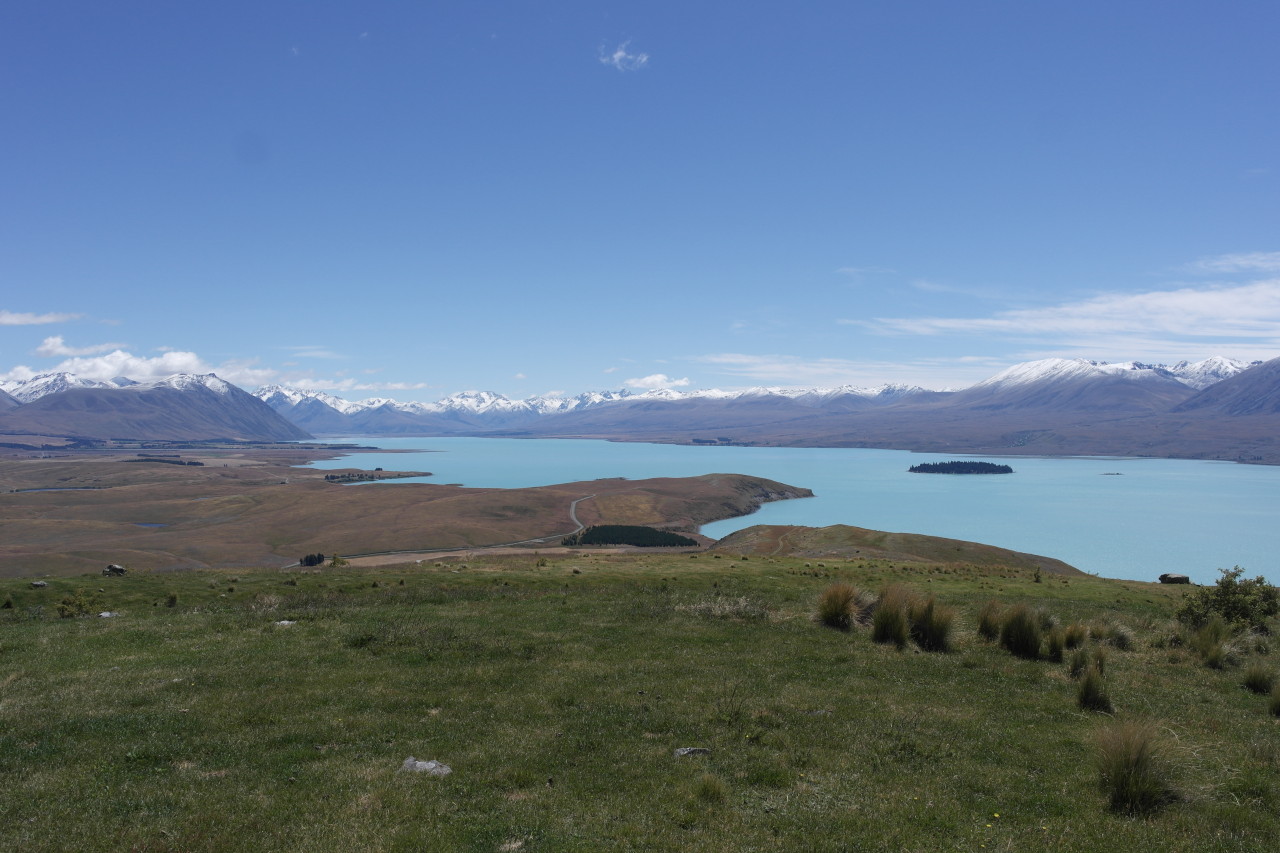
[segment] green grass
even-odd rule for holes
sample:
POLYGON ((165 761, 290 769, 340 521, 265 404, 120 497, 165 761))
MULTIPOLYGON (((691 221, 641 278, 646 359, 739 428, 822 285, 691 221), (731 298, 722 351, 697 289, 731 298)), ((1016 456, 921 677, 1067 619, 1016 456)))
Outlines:
MULTIPOLYGON (((0 671, 0 850, 447 850, 451 851, 742 850, 1269 850, 1280 831, 1280 756, 1267 700, 1240 688, 1240 672, 1211 670, 1187 649, 1154 647, 1178 599, 1159 585, 1048 576, 1038 585, 1027 571, 827 559, 820 578, 799 559, 753 557, 749 562, 654 555, 552 557, 532 555, 361 571, 140 573, 123 579, 53 578, 45 591, 11 579, 0 586, 0 671), (1105 673, 1118 721, 1140 712, 1175 746, 1182 799, 1139 820, 1114 810, 1100 784, 1094 736, 1106 718, 1080 712, 1066 665, 1018 658, 976 636, 977 611, 995 597, 1086 624, 1132 624, 1132 648, 1110 648, 1105 673), (926 654, 873 643, 868 628, 834 632, 813 621, 814 601, 833 580, 872 590, 894 584, 955 611, 949 637, 953 654, 926 654), (58 618, 55 605, 81 588, 115 618, 58 618), (409 755, 453 767, 444 779, 399 771, 409 755), (674 757, 685 746, 705 747, 710 754, 674 757)), ((1275 653, 1249 650, 1250 658, 1275 668, 1275 653)))

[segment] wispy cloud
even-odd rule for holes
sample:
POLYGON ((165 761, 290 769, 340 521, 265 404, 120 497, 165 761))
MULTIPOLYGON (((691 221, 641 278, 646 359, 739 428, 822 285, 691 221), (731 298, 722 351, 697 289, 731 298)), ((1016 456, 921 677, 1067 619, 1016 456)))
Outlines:
POLYGON ((1212 338, 1280 342, 1280 278, 1235 286, 1222 286, 1129 293, 1113 293, 1042 308, 1008 310, 984 317, 913 317, 839 321, 886 334, 919 335, 1001 335, 1024 338, 1133 335, 1145 338, 1174 336, 1195 339, 1212 338))
POLYGON ((938 387, 938 377, 945 376, 948 382, 977 381, 1007 366, 1006 362, 980 357, 920 359, 909 362, 865 361, 837 358, 810 358, 781 354, 718 353, 699 357, 696 361, 716 367, 723 374, 755 384, 801 387, 825 387, 847 385, 862 387, 876 387, 891 383, 915 384, 925 387, 938 387))
POLYGON ((300 346, 287 346, 282 348, 292 353, 295 357, 304 358, 327 359, 346 359, 345 355, 324 347, 312 345, 302 345, 300 346))
POLYGON ((624 385, 629 388, 652 390, 689 386, 690 382, 689 378, 674 379, 662 373, 658 373, 643 377, 624 380, 624 385))
POLYGON ((1215 274, 1273 272, 1280 272, 1280 252, 1255 252, 1249 253, 1228 254, 1201 259, 1189 265, 1189 269, 1194 272, 1215 274))
POLYGON ((46 338, 35 351, 38 356, 45 357, 85 356, 120 349, 125 345, 118 343, 107 343, 82 347, 73 347, 67 346, 62 336, 51 336, 46 338))
POLYGON ((620 71, 636 71, 645 68, 648 64, 650 58, 647 53, 632 53, 628 51, 630 40, 619 44, 611 53, 601 46, 598 58, 601 63, 612 67, 620 71))
POLYGON ((14 312, 0 309, 0 326, 43 325, 70 321, 77 319, 83 315, 71 313, 49 313, 41 314, 14 312))
POLYGON ((342 378, 292 377, 286 376, 278 380, 283 384, 303 390, 342 392, 359 391, 363 392, 378 391, 408 391, 425 389, 432 387, 428 382, 374 382, 360 381, 350 377, 342 378))

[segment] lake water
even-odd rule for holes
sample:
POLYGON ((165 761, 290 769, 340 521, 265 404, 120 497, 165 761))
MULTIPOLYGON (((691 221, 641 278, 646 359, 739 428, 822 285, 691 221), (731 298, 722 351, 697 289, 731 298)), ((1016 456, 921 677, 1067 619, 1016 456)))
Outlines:
MULTIPOLYGON (((388 449, 418 449, 435 452, 371 454, 317 462, 312 467, 431 471, 422 482, 455 483, 475 487, 525 487, 613 477, 635 479, 729 473, 756 475, 814 490, 815 498, 767 504, 755 515, 708 524, 701 531, 714 539, 755 524, 849 525, 969 540, 1060 559, 1085 571, 1108 577, 1152 580, 1165 571, 1185 573, 1198 583, 1213 583, 1221 567, 1244 566, 1247 576, 1263 575, 1280 582, 1280 548, 1280 468, 1220 462, 1129 458, 983 458, 1010 463, 1015 474, 970 476, 907 474, 907 468, 917 463, 969 457, 864 449, 703 447, 598 441, 459 438, 355 438, 345 440, 388 449)), ((351 487, 388 487, 386 483, 351 487)))

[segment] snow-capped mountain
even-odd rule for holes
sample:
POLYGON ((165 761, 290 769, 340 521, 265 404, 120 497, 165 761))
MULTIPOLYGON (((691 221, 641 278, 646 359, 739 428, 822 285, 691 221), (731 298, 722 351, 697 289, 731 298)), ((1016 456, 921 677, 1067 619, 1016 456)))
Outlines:
POLYGON ((392 430, 399 433, 416 424, 423 429, 451 432, 524 426, 547 418, 607 409, 619 412, 657 405, 749 404, 755 408, 771 403, 796 409, 847 409, 896 401, 927 392, 914 386, 890 385, 872 389, 847 386, 831 388, 800 388, 758 387, 735 391, 712 389, 685 391, 666 388, 635 393, 627 390, 587 392, 576 396, 537 396, 517 401, 492 392, 470 391, 456 393, 433 403, 393 401, 382 397, 351 402, 323 393, 271 385, 260 388, 255 395, 288 419, 312 431, 331 433, 392 430))
POLYGON ((1182 361, 1168 368, 1169 372, 1186 385, 1197 390, 1203 390, 1221 381, 1235 376, 1249 368, 1262 363, 1257 361, 1249 362, 1220 357, 1213 357, 1193 363, 1182 361))
POLYGON ((923 435, 963 429, 966 435, 1014 436, 1017 442, 1027 442, 1027 430, 1046 434, 1062 426, 1194 411, 1197 418, 1228 416, 1259 408, 1249 400, 1269 396, 1272 374, 1244 362, 1220 357, 1171 365, 1052 358, 1015 365, 961 392, 938 392, 901 384, 869 388, 846 385, 822 388, 762 386, 738 390, 617 390, 513 399, 488 391, 465 391, 431 402, 404 402, 382 397, 352 401, 324 392, 268 384, 251 395, 213 375, 182 374, 138 383, 120 376, 108 383, 59 373, 1 384, 12 396, 0 397, 0 431, 107 437, 211 437, 279 440, 308 433, 335 435, 450 435, 593 436, 721 443, 725 441, 833 445, 895 446, 908 433, 923 435), (1222 385, 1241 389, 1226 406, 1226 392, 1207 394, 1222 385))
POLYGON ((589 392, 575 396, 544 396, 515 400, 493 392, 465 391, 431 402, 400 402, 383 397, 351 402, 321 392, 266 386, 255 395, 291 421, 317 433, 432 433, 447 434, 516 429, 528 434, 616 433, 644 422, 676 429, 695 426, 728 428, 749 423, 778 423, 820 415, 831 416, 883 410, 902 404, 983 410, 1110 411, 1121 413, 1167 411, 1202 389, 1249 368, 1246 362, 1217 357, 1194 363, 1184 361, 1172 366, 1134 362, 1111 363, 1081 359, 1052 358, 1015 365, 961 392, 931 392, 919 387, 899 384, 868 388, 847 385, 823 388, 764 386, 729 391, 718 389, 589 392))
POLYGON ((0 387, 22 403, 28 403, 47 395, 61 392, 74 388, 101 388, 116 387, 109 383, 83 378, 64 372, 39 375, 27 380, 8 380, 0 383, 0 387))
POLYGON ((309 438, 308 433, 283 418, 256 397, 214 375, 178 374, 151 381, 138 383, 80 381, 70 376, 37 377, 22 384, 29 391, 42 390, 46 392, 0 415, 0 432, 96 439, 277 441, 309 438))

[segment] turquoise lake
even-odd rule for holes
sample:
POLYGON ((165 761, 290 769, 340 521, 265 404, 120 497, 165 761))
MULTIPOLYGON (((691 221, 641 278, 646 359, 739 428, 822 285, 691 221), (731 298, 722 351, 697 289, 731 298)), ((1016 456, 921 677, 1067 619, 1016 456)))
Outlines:
MULTIPOLYGON (((701 532, 716 539, 753 524, 852 525, 874 529, 964 539, 1060 559, 1083 570, 1108 577, 1150 580, 1167 571, 1185 573, 1198 583, 1213 583, 1220 568, 1243 566, 1247 576, 1264 575, 1274 583, 1280 580, 1275 560, 1280 552, 1280 468, 1222 462, 1102 457, 1044 458, 944 455, 865 449, 708 447, 579 440, 355 437, 341 440, 385 449, 430 451, 419 454, 374 453, 313 463, 312 467, 431 471, 433 475, 420 481, 478 487, 524 487, 612 477, 638 478, 691 476, 717 472, 755 475, 814 490, 815 498, 771 503, 752 515, 705 525, 701 532), (1011 464, 1015 474, 966 476, 909 474, 906 469, 918 462, 978 457, 1011 464)), ((394 488, 394 482, 353 487, 394 488)))

